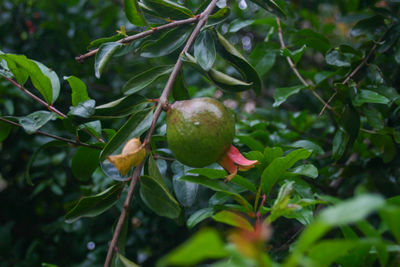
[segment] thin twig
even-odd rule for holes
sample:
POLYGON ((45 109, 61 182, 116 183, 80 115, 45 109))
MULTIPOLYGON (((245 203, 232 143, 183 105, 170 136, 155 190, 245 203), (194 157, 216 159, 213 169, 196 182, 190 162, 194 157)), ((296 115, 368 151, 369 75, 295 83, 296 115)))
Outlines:
MULTIPOLYGON (((197 21, 198 17, 196 15, 195 17, 182 20, 179 20, 173 21, 167 24, 152 28, 149 30, 130 36, 128 36, 124 38, 117 41, 115 42, 126 44, 145 37, 150 35, 158 31, 166 29, 174 28, 179 26, 193 23, 197 21)), ((85 54, 75 57, 75 60, 81 63, 86 59, 95 55, 99 50, 100 49, 95 49, 85 54)))
MULTIPOLYGON (((367 55, 357 67, 343 80, 342 85, 343 85, 347 84, 350 80, 362 67, 368 63, 368 61, 371 57, 381 42, 388 31, 393 27, 394 23, 395 22, 392 22, 376 42, 375 41, 373 46, 367 55)), ((333 99, 337 94, 337 91, 334 92, 334 93, 327 102, 327 105, 324 105, 319 114, 319 117, 322 116, 322 115, 327 107, 327 106, 333 99)))
MULTIPOLYGON (((80 142, 79 142, 69 139, 54 135, 38 130, 33 133, 45 136, 61 141, 71 144, 75 146, 82 146, 97 149, 102 150, 102 148, 97 146, 80 142)), ((17 127, 23 128, 23 126, 15 122, 8 120, 4 118, 0 117, 0 121, 10 124, 17 127)))
MULTIPOLYGON (((25 88, 20 84, 13 80, 7 77, 4 77, 5 79, 18 88, 27 95, 37 102, 41 104, 51 111, 55 112, 55 113, 63 118, 65 118, 68 116, 67 115, 63 113, 53 106, 48 104, 48 103, 38 97, 25 88)), ((104 143, 104 140, 96 136, 89 131, 85 128, 82 130, 87 133, 93 137, 98 141, 104 143)))
MULTIPOLYGON (((331 106, 315 91, 315 86, 311 81, 307 82, 302 76, 297 69, 294 63, 290 57, 286 55, 286 59, 288 63, 292 70, 304 86, 310 89, 311 93, 323 104, 327 106, 327 108, 335 112, 331 106)), ((281 48, 281 49, 285 49, 286 47, 283 37, 282 27, 281 26, 280 19, 276 16, 276 20, 278 28, 278 34, 280 42, 281 48)))
MULTIPOLYGON (((108 250, 107 256, 105 262, 104 267, 109 267, 112 259, 115 248, 117 244, 122 227, 134 192, 135 187, 139 178, 143 166, 143 162, 141 165, 137 166, 132 176, 128 192, 124 204, 123 209, 121 213, 115 229, 111 243, 108 250)), ((157 104, 157 106, 152 122, 151 126, 147 133, 145 140, 143 144, 149 149, 149 144, 157 122, 162 110, 168 108, 168 98, 172 89, 172 87, 179 72, 182 66, 182 60, 180 56, 176 63, 167 83, 157 104)), ((209 16, 214 9, 218 0, 212 0, 208 6, 198 17, 198 22, 195 28, 191 34, 186 44, 181 53, 182 54, 189 51, 195 40, 200 32, 201 29, 205 24, 209 16)))

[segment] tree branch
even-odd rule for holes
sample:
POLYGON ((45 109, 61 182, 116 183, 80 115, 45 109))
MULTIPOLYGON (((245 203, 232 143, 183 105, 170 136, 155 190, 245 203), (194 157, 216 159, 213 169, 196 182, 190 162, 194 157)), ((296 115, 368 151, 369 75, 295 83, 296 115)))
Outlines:
MULTIPOLYGON (((304 86, 308 87, 313 95, 325 106, 333 112, 336 113, 333 109, 315 90, 315 85, 311 82, 307 82, 302 76, 297 69, 294 63, 290 57, 286 55, 286 59, 289 65, 295 74, 304 86)), ((286 46, 284 42, 282 29, 281 25, 280 20, 277 16, 276 20, 278 28, 278 32, 281 48, 282 49, 286 48, 286 46)))
MULTIPOLYGON (((37 134, 45 136, 61 141, 71 144, 75 146, 82 146, 97 149, 102 150, 102 148, 97 146, 80 142, 65 138, 54 135, 38 130, 33 134, 37 134)), ((0 117, 0 121, 10 124, 17 127, 23 128, 23 126, 15 122, 8 120, 4 118, 0 117)))
MULTIPOLYGON (((57 114, 63 118, 67 118, 67 115, 66 115, 53 106, 49 104, 26 89, 20 84, 13 80, 7 77, 3 77, 26 94, 37 102, 41 104, 51 111, 55 112, 57 114)), ((104 140, 92 134, 91 132, 84 128, 83 131, 87 133, 93 137, 98 141, 104 143, 104 140)))
MULTIPOLYGON (((126 37, 115 42, 122 43, 129 43, 134 41, 145 37, 151 35, 156 32, 161 30, 173 28, 183 25, 190 24, 197 21, 199 16, 195 16, 195 17, 182 20, 173 21, 167 24, 162 25, 158 27, 150 28, 152 29, 130 36, 126 37)), ((75 60, 81 63, 86 59, 95 55, 99 50, 100 49, 95 49, 85 54, 75 57, 75 60)))
MULTIPOLYGON (((128 192, 124 204, 123 209, 121 213, 116 227, 113 236, 107 255, 105 262, 104 267, 109 267, 113 256, 126 215, 131 202, 135 187, 139 178, 141 171, 143 167, 144 163, 137 166, 132 176, 128 192)), ((168 106, 168 98, 171 92, 172 87, 179 72, 181 68, 183 63, 181 57, 179 57, 157 104, 156 110, 154 115, 150 129, 148 131, 143 144, 149 151, 149 144, 157 122, 162 110, 168 106)), ((218 0, 212 0, 205 10, 196 18, 196 21, 198 17, 198 22, 195 28, 191 34, 186 44, 181 53, 181 55, 189 51, 194 42, 199 34, 201 29, 205 24, 209 16, 214 9, 218 0)))
MULTIPOLYGON (((381 44, 381 42, 388 31, 393 27, 394 23, 395 22, 392 22, 380 37, 374 44, 373 46, 367 55, 357 67, 346 77, 342 83, 344 85, 349 82, 350 79, 365 65, 366 65, 371 56, 373 55, 380 42, 381 44)), ((328 104, 324 105, 319 114, 319 117, 322 116, 322 115, 327 107, 327 106, 333 99, 336 96, 337 92, 334 92, 333 94, 327 102, 327 103, 328 104)))

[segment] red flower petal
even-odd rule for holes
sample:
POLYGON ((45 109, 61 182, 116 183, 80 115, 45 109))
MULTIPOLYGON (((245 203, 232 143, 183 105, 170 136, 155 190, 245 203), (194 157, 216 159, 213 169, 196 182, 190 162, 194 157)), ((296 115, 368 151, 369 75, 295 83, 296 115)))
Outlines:
MULTIPOLYGON (((244 157, 239 151, 237 148, 232 145, 231 146, 229 152, 228 150, 228 155, 233 161, 235 163, 240 166, 246 167, 245 166, 253 167, 254 165, 260 163, 256 160, 249 160, 244 157)), ((247 168, 242 168, 245 169, 249 169, 247 168)))

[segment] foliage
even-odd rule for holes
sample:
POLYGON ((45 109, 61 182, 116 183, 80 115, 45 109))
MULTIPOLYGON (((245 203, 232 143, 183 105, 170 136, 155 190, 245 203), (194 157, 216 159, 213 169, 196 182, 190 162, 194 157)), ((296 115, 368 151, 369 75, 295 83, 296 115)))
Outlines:
POLYGON ((113 266, 191 266, 207 262, 213 266, 398 266, 400 250, 400 189, 398 145, 400 141, 399 108, 400 39, 399 2, 390 0, 346 1, 265 1, 257 0, 219 1, 189 50, 185 47, 197 23, 201 22, 211 1, 130 0, 120 1, 74 0, 75 1, 4 1, 0 3, 0 151, 0 200, 3 204, 0 213, 0 266, 102 266, 113 234, 120 234, 111 246, 113 266), (216 164, 196 170, 175 161, 166 141, 165 113, 160 113, 164 96, 170 102, 207 96, 217 98, 232 109, 236 116, 236 136, 233 143, 248 159, 260 162, 253 169, 239 172, 229 183, 223 182, 228 173, 216 164), (125 154, 124 145, 133 138, 141 138, 148 151, 138 150, 146 159, 122 175, 108 157, 125 154), (164 94, 168 77, 172 77, 173 86, 171 96, 164 94), (184 66, 177 72, 172 71, 181 62, 184 66), (89 48, 93 51, 73 59, 89 48))

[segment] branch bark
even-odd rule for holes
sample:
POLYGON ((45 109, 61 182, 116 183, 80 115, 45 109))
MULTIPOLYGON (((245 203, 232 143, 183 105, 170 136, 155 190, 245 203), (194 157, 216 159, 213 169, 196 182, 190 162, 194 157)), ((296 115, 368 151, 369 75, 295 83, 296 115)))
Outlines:
MULTIPOLYGON (((151 29, 137 34, 126 37, 115 42, 126 44, 153 34, 154 33, 161 30, 173 28, 184 25, 193 23, 197 21, 198 21, 198 16, 195 16, 195 17, 182 20, 173 21, 167 24, 162 25, 158 27, 151 28, 151 29)), ((84 60, 93 56, 99 51, 99 49, 95 49, 85 54, 75 57, 75 60, 81 63, 83 63, 84 60)))
MULTIPOLYGON (((143 162, 138 166, 137 166, 132 176, 129 188, 125 202, 112 238, 105 262, 104 267, 109 267, 114 253, 125 218, 138 180, 144 164, 143 162)), ((146 135, 143 145, 149 150, 149 146, 151 138, 162 110, 168 108, 168 98, 171 92, 173 85, 182 66, 183 62, 180 57, 179 57, 169 78, 158 102, 154 115, 151 126, 146 135)), ((212 0, 205 10, 195 19, 199 21, 191 34, 186 44, 181 52, 181 55, 188 52, 199 34, 201 29, 205 24, 209 16, 214 9, 218 0, 212 0)))
MULTIPOLYGON (((313 95, 325 106, 333 112, 335 113, 335 112, 331 106, 315 91, 315 85, 311 82, 307 82, 302 76, 297 69, 294 63, 291 58, 287 55, 286 59, 289 65, 295 74, 304 86, 308 87, 313 95)), ((286 48, 285 42, 284 42, 282 29, 280 19, 276 16, 276 20, 278 28, 278 32, 280 43, 282 49, 286 48)))
MULTIPOLYGON (((45 136, 61 141, 71 144, 75 146, 82 146, 97 149, 102 150, 102 148, 97 146, 80 142, 69 139, 62 137, 54 135, 38 130, 33 134, 37 134, 45 136)), ((0 117, 0 121, 4 122, 17 127, 23 128, 23 126, 15 122, 8 120, 4 118, 0 117)))

